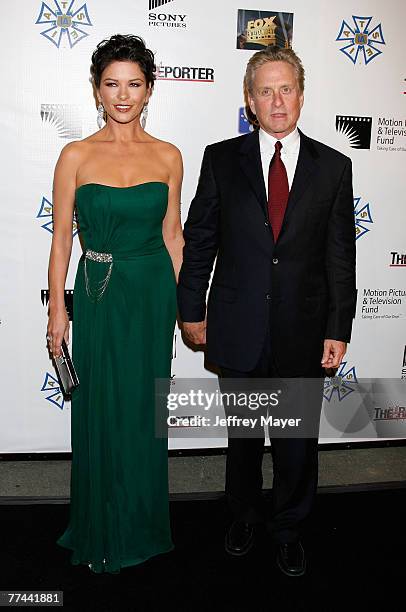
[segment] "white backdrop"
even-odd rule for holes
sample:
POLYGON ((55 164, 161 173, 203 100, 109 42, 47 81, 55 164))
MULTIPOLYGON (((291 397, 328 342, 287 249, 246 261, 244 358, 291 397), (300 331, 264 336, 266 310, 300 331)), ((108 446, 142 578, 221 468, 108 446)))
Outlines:
MULTIPOLYGON (((335 387, 328 387, 320 441, 335 438, 330 419, 333 410, 352 416, 351 393, 360 378, 377 377, 400 381, 406 377, 405 290, 406 248, 405 244, 404 165, 406 146, 404 42, 406 7, 404 1, 349 0, 333 3, 320 0, 284 0, 281 5, 262 0, 187 1, 122 0, 119 4, 104 0, 26 1, 3 6, 1 29, 1 75, 0 119, 2 139, 1 182, 2 219, 0 309, 0 332, 1 412, 0 453, 70 451, 70 402, 63 402, 45 346, 47 267, 52 230, 52 182, 54 166, 62 146, 96 131, 96 111, 89 79, 90 55, 99 41, 115 33, 140 34, 155 53, 160 74, 150 103, 147 128, 153 135, 176 144, 183 154, 185 173, 182 201, 183 221, 195 190, 204 146, 210 143, 239 135, 242 81, 246 63, 254 51, 236 48, 238 10, 293 13, 292 46, 302 59, 306 70, 305 104, 299 124, 303 132, 350 155, 353 162, 358 269, 358 305, 352 341, 335 387), (208 68, 187 72, 181 68, 208 68)), ((214 376, 203 368, 203 354, 186 349, 177 330, 172 371, 175 389, 177 378, 214 376)), ((226 440, 174 440, 169 441, 172 447, 225 445, 226 440)), ((76 236, 66 289, 72 289, 80 247, 76 236)), ((363 438, 367 430, 354 425, 354 437, 363 438)), ((399 408, 399 399, 393 399, 393 406, 399 408)))

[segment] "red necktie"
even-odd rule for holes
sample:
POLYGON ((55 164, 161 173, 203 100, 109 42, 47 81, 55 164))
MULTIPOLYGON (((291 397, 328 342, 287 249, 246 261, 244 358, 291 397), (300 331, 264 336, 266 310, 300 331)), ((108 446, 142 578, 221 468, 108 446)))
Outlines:
POLYGON ((268 183, 268 205, 269 219, 273 231, 274 241, 277 241, 282 225, 285 213, 289 195, 289 187, 286 169, 281 157, 280 152, 283 145, 278 140, 275 144, 275 152, 269 166, 268 183))

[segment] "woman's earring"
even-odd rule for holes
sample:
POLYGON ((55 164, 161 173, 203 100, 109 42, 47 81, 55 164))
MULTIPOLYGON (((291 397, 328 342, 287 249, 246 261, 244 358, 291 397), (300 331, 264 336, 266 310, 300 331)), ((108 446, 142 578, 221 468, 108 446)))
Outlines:
POLYGON ((100 130, 103 126, 104 120, 104 108, 102 104, 100 103, 97 109, 97 123, 100 130))
POLYGON ((143 129, 145 129, 147 117, 148 115, 148 104, 145 104, 143 108, 141 119, 141 125, 143 129))

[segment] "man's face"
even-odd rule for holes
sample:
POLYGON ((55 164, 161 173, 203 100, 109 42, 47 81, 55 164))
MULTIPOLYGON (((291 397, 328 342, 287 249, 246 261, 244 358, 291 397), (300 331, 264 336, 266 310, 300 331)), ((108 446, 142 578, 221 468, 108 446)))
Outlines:
POLYGON ((290 64, 284 61, 269 61, 255 70, 252 91, 248 93, 249 105, 251 110, 256 116, 261 128, 268 133, 278 139, 282 139, 295 129, 305 97, 299 90, 295 68, 290 64))

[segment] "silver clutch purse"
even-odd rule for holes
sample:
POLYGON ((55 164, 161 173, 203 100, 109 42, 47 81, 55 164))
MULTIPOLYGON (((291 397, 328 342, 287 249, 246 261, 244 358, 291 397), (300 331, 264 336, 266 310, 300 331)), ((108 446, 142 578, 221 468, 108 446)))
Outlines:
POLYGON ((67 347, 65 340, 63 338, 61 346, 61 356, 55 357, 54 361, 57 374, 61 387, 61 389, 65 398, 70 398, 73 390, 79 386, 79 380, 67 347))

